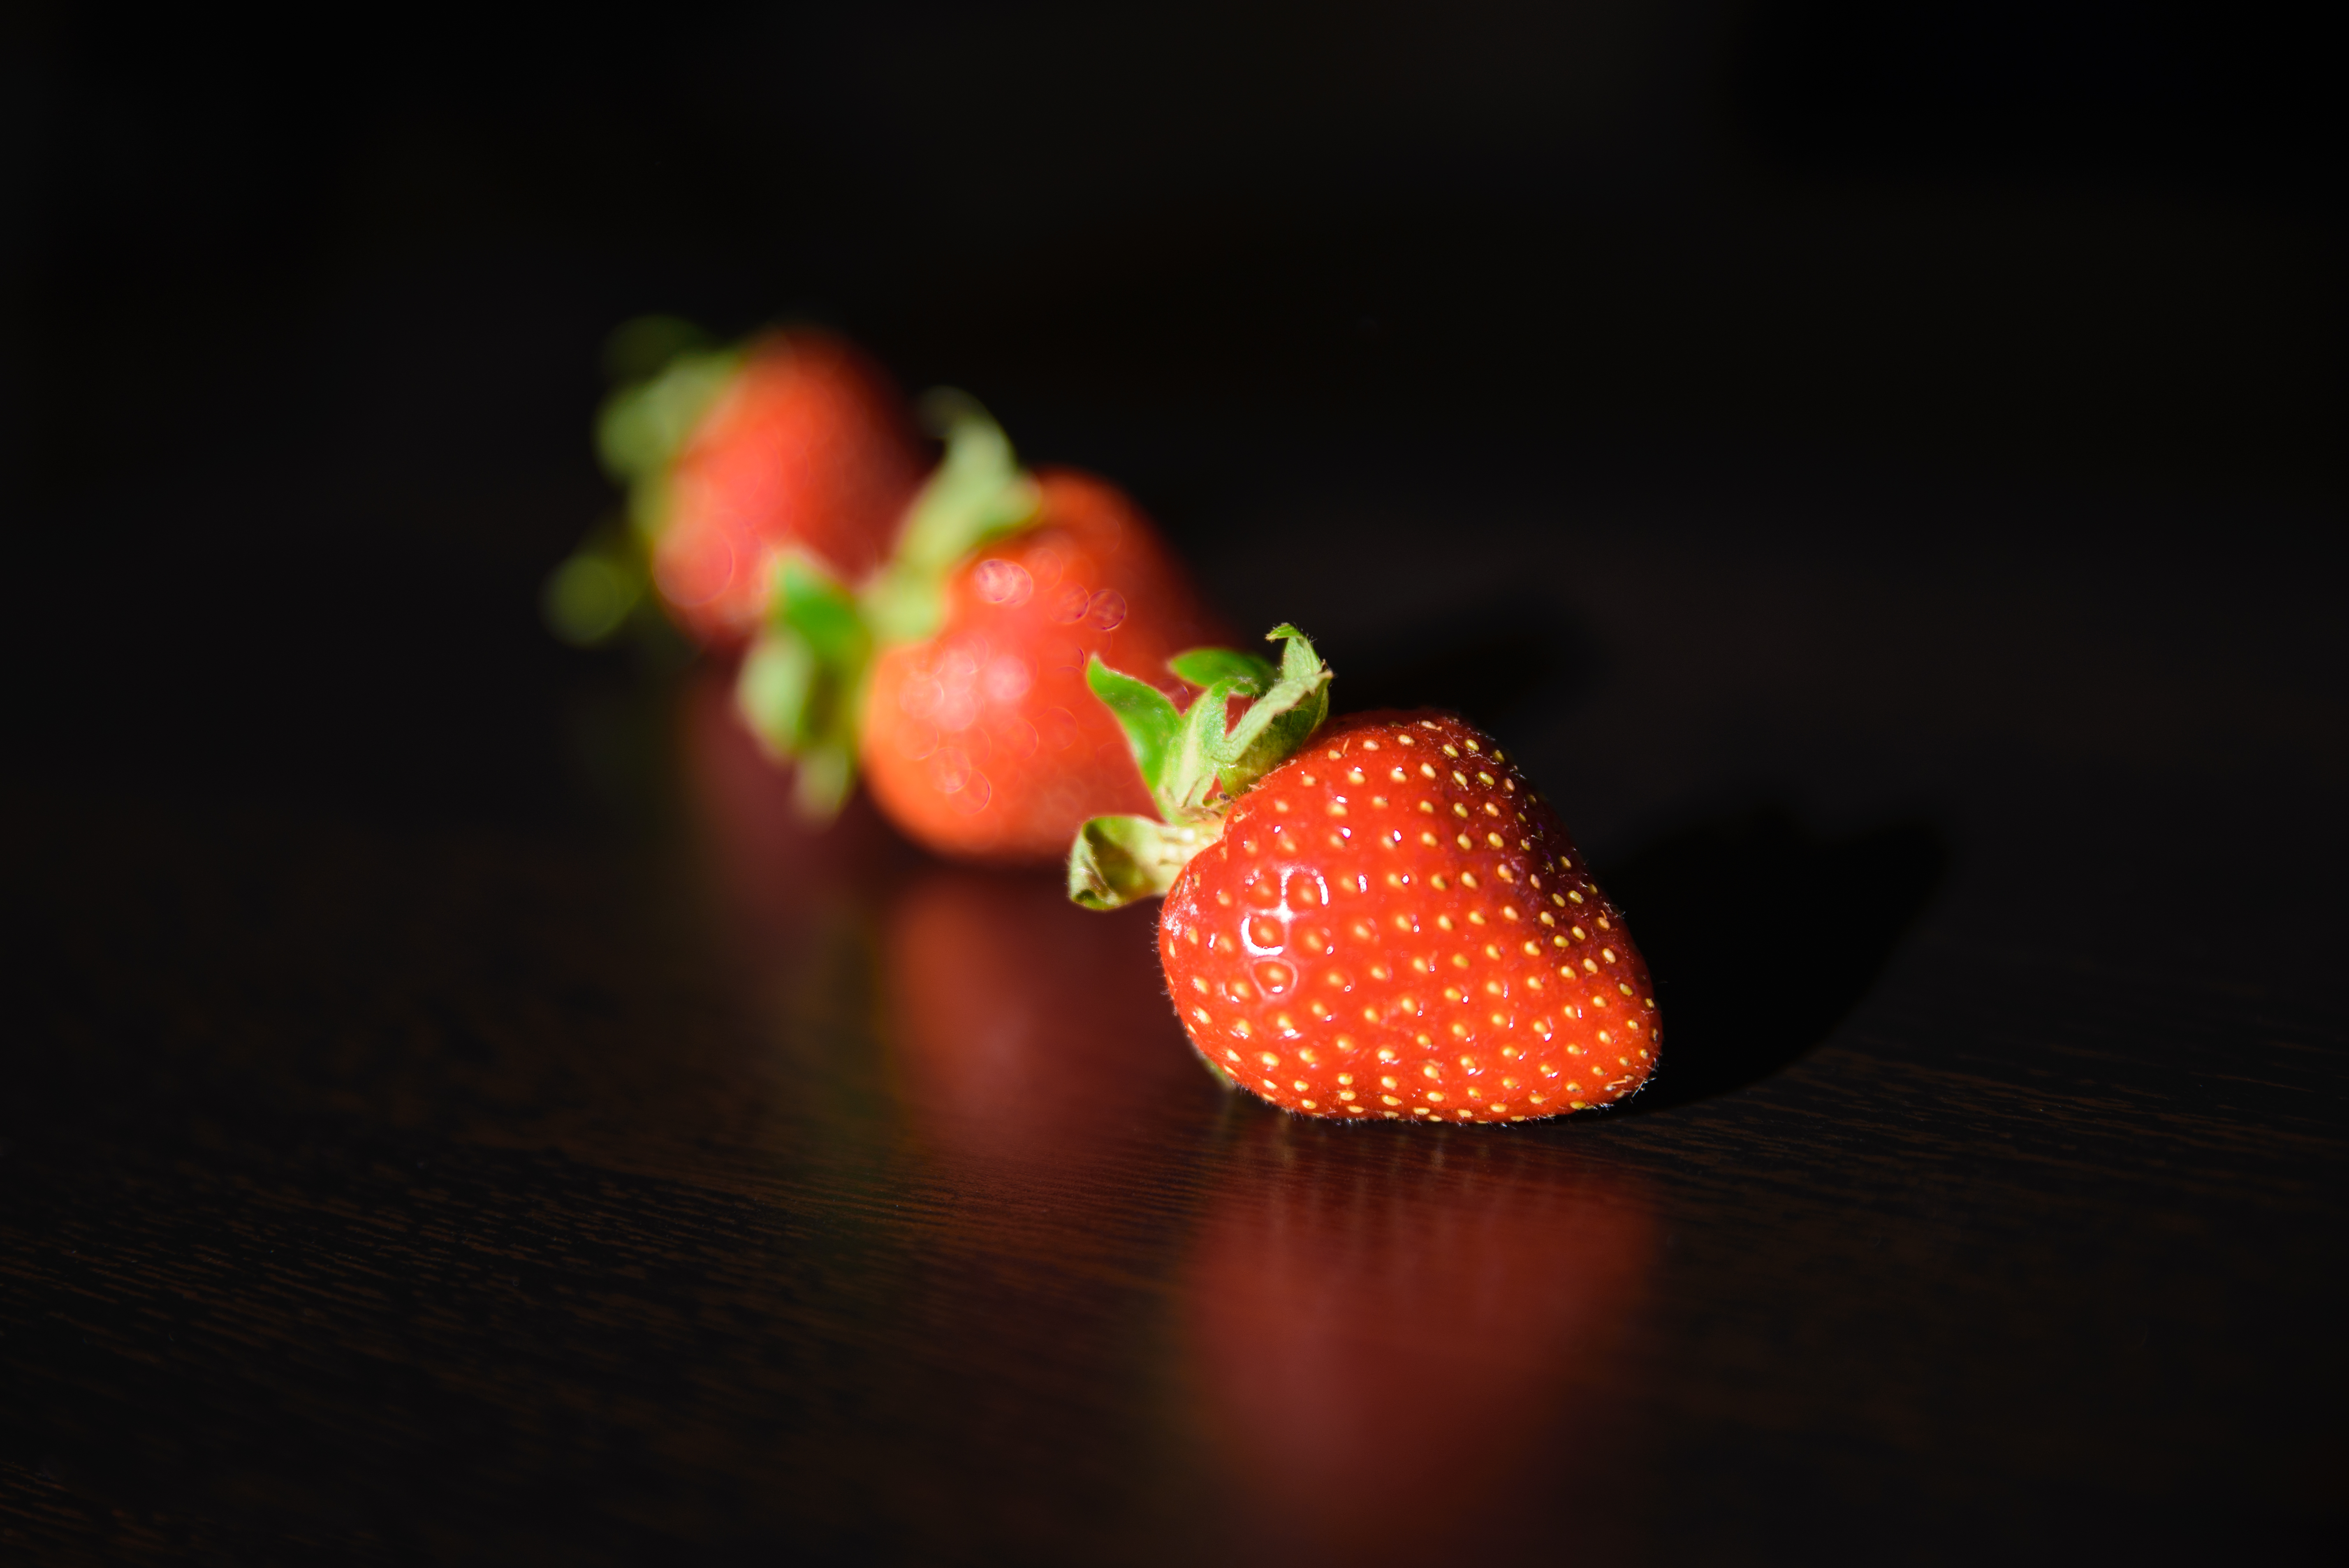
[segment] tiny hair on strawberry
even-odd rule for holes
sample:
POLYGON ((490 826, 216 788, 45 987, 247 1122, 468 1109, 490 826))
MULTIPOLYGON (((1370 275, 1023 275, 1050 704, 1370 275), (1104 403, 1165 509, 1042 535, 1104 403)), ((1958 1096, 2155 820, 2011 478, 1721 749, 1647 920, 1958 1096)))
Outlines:
POLYGON ((1651 1080, 1661 1046, 1656 1003, 1644 960, 1552 808, 1492 738, 1449 712, 1386 710, 1329 717, 1330 674, 1302 633, 1284 624, 1267 639, 1282 644, 1280 664, 1233 649, 1195 648, 1169 659, 1170 672, 1203 692, 1183 711, 1157 686, 1093 658, 1086 673, 1092 691, 1117 717, 1157 813, 1098 817, 1083 824, 1069 854, 1070 897, 1100 911, 1162 895, 1158 944, 1165 980, 1195 1049, 1217 1076, 1293 1113, 1338 1119, 1511 1124, 1620 1103, 1651 1080))

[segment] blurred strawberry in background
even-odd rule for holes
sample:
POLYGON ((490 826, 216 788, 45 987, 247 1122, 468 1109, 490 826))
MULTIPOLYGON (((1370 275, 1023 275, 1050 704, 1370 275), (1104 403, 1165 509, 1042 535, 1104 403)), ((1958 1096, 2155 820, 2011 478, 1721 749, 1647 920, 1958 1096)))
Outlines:
POLYGON ((1232 1182, 1209 1204, 1186 1275, 1184 1323, 1202 1420, 1247 1522, 1244 1535, 1278 1561, 1445 1561, 1464 1551, 1573 1543, 1604 1561, 1606 1520, 1623 1511, 1613 1488, 1629 1450, 1622 1396, 1637 1363, 1626 1355, 1649 1294, 1659 1236, 1646 1186, 1635 1176, 1528 1140, 1364 1133, 1268 1117, 1241 1152, 1232 1182))
POLYGON ((1133 501, 1103 480, 1076 472, 1045 471, 1036 480, 1040 499, 1032 525, 968 558, 947 582, 944 623, 931 637, 882 651, 873 670, 862 738, 862 766, 885 810, 909 836, 943 853, 987 861, 1060 862, 1081 822, 1095 814, 1149 811, 1150 801, 1116 719, 1085 686, 1085 661, 1093 655, 1178 693, 1184 685, 1164 668, 1173 654, 1224 636, 1179 562, 1133 501))
POLYGON ((1185 571, 1140 508, 1109 483, 1078 473, 1021 469, 1003 432, 972 398, 944 389, 923 398, 924 418, 946 438, 947 452, 911 505, 888 558, 869 579, 853 583, 803 549, 779 555, 767 620, 744 658, 736 695, 745 720, 776 758, 793 764, 802 809, 821 819, 848 797, 860 764, 885 814, 916 842, 954 858, 1014 864, 1058 863, 1082 820, 1147 803, 1119 727, 1084 685, 1086 657, 1103 652, 1179 690, 1165 659, 1219 631, 1185 571))
POLYGON ((626 383, 609 398, 597 422, 598 447, 608 471, 629 488, 627 527, 602 531, 560 568, 548 586, 547 615, 559 634, 586 645, 611 635, 642 598, 646 572, 670 617, 701 645, 732 649, 751 637, 766 610, 773 560, 784 549, 801 549, 851 581, 869 574, 885 555, 929 461, 903 399, 882 369, 844 341, 813 329, 771 330, 733 349, 709 349, 688 324, 654 316, 626 325, 612 340, 614 369, 626 383))
POLYGON ((1138 506, 1106 481, 1073 472, 1027 473, 996 423, 968 396, 943 389, 923 398, 922 419, 946 440, 943 460, 929 465, 907 409, 880 369, 843 341, 812 331, 772 332, 730 351, 706 348, 686 325, 657 316, 628 324, 613 339, 615 368, 627 382, 605 406, 597 434, 607 469, 630 485, 629 524, 594 535, 549 580, 545 613, 557 634, 582 645, 605 640, 639 614, 650 585, 670 618, 706 648, 742 655, 734 686, 738 715, 771 758, 790 770, 797 810, 822 823, 848 801, 861 764, 883 811, 912 840, 949 857, 1007 863, 1057 863, 1082 820, 1147 806, 1121 732, 1084 686, 1084 662, 1096 652, 1179 690, 1165 659, 1220 633, 1187 573, 1138 506))

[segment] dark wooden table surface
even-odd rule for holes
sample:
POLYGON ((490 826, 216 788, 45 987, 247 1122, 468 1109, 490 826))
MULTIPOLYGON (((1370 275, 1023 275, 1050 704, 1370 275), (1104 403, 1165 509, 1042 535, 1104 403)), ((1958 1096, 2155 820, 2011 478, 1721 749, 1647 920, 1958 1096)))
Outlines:
MULTIPOLYGON (((1278 470, 1187 540, 1243 625, 1294 615, 1324 638, 1346 700, 1450 696, 1513 740, 1599 861, 1651 957, 1671 1033, 1661 1082, 1627 1111, 1500 1131, 1311 1125, 1223 1093, 1190 1062, 1156 978, 1146 915, 1079 914, 1050 884, 926 863, 860 811, 821 840, 797 830, 706 675, 543 646, 527 593, 544 556, 471 563, 438 538, 348 579, 356 618, 263 604, 94 653, 10 787, 8 1072, 0 1100, 0 1559, 32 1562, 1456 1561, 1507 1547, 1552 1562, 2338 1561, 2344 1520, 2345 1089, 2343 617, 2321 533, 2251 502, 1894 480, 1849 486, 1661 462, 1561 491, 1537 469, 1464 495, 1434 461, 1367 483, 1361 462, 1278 470), (1435 529, 1458 550, 1406 577, 1313 568, 1332 538, 1369 548, 1435 529)), ((290 523, 226 565, 168 557, 214 588, 303 542, 290 523)))

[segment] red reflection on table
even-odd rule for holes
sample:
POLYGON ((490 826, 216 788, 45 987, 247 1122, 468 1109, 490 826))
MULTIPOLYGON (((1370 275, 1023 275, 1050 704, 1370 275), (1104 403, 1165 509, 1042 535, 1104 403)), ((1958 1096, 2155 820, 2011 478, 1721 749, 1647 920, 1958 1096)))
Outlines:
POLYGON ((1596 1548, 1622 1510, 1614 1490, 1626 1461, 1627 1346, 1647 1295, 1659 1235, 1642 1181, 1547 1144, 1508 1148, 1508 1134, 1301 1129, 1273 1122, 1244 1155, 1238 1179, 1209 1207, 1187 1274, 1185 1326, 1204 1424, 1247 1517, 1247 1537, 1293 1561, 1444 1560, 1505 1544, 1596 1548))
POLYGON ((678 732, 683 788, 709 866, 728 911, 747 922, 754 944, 799 936, 822 912, 862 897, 912 857, 860 794, 829 824, 811 824, 795 808, 791 773, 762 752, 733 711, 731 668, 718 666, 697 672, 680 696, 678 732))
POLYGON ((891 906, 883 940, 889 1033, 902 1097, 917 1130, 940 1150, 1040 1169, 1068 1170, 1173 1118, 1181 1119, 1219 1092, 1196 1063, 1164 996, 1151 921, 1143 911, 1104 916, 1071 904, 1059 877, 941 868, 907 888, 891 906))

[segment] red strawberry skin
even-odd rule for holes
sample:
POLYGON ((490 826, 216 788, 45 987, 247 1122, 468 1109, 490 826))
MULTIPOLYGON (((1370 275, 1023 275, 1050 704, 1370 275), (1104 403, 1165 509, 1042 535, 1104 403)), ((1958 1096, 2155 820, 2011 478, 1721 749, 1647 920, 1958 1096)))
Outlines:
MULTIPOLYGON (((1120 669, 1163 671, 1168 657, 1221 634, 1183 569, 1143 513, 1115 488, 1087 475, 1046 470, 1037 476, 1042 498, 1037 525, 981 552, 948 582, 946 624, 928 641, 885 649, 875 661, 866 697, 861 748, 865 780, 885 813, 915 841, 948 856, 1004 863, 1060 861, 1084 820, 1102 813, 1150 811, 1152 806, 1117 721, 1085 685, 1084 663, 1094 653, 1120 669)), ((1162 677, 1171 694, 1181 683, 1162 677)))
POLYGON ((861 580, 878 563, 924 474, 925 450, 885 374, 846 344, 817 332, 773 333, 753 343, 729 385, 701 419, 669 470, 666 518, 651 555, 655 582, 681 624, 707 645, 732 647, 752 634, 766 606, 768 562, 784 545, 803 545, 848 581, 861 580))
POLYGON ((1490 738, 1449 714, 1382 712, 1338 718, 1233 804, 1219 841, 1189 862, 1164 902, 1159 936, 1164 970, 1195 1047, 1244 1087, 1289 1111, 1339 1119, 1516 1122, 1611 1104, 1638 1090, 1653 1072, 1661 1039, 1646 965, 1554 813, 1490 738))

